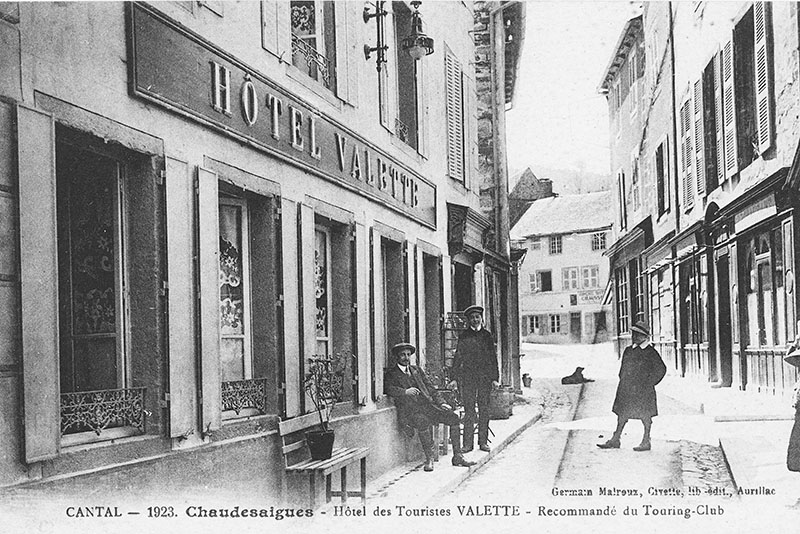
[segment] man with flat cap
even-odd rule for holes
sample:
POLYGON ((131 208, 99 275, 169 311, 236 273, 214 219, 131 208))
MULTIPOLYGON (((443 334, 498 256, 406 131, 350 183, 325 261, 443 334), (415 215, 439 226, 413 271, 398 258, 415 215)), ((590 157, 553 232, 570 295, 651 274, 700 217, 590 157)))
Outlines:
POLYGON ((468 322, 468 328, 459 334, 453 364, 453 369, 460 391, 465 413, 462 452, 468 452, 473 450, 474 429, 476 417, 476 402, 478 409, 478 444, 481 451, 489 452, 488 437, 489 411, 489 398, 492 387, 498 385, 499 374, 496 355, 496 343, 493 335, 483 327, 483 307, 476 305, 471 305, 464 312, 468 322))
POLYGON ((403 342, 392 347, 392 353, 397 363, 390 367, 385 374, 384 382, 387 393, 394 399, 398 410, 398 419, 400 424, 416 429, 426 458, 423 471, 433 471, 434 447, 431 425, 441 423, 448 425, 450 430, 450 438, 453 448, 452 465, 468 467, 476 463, 465 460, 462 455, 460 445, 460 421, 458 415, 452 411, 452 407, 445 403, 423 370, 411 363, 411 356, 416 352, 413 344, 403 342))
POLYGON ((659 354, 649 342, 649 330, 644 322, 638 321, 631 328, 633 344, 624 350, 619 373, 619 382, 612 410, 617 416, 617 426, 611 438, 605 442, 596 445, 602 449, 620 448, 620 436, 628 419, 640 419, 645 427, 641 443, 632 449, 638 452, 651 450, 650 435, 653 417, 658 415, 655 387, 666 375, 666 367, 659 354))

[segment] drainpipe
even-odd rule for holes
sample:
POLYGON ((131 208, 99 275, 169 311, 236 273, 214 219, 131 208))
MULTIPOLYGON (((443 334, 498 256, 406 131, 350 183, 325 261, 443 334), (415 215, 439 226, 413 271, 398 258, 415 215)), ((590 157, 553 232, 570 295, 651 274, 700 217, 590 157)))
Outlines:
POLYGON ((676 235, 680 234, 680 210, 682 207, 679 203, 679 186, 678 157, 677 158, 678 151, 677 120, 676 90, 675 79, 675 60, 674 31, 673 2, 668 2, 669 16, 669 31, 670 53, 672 102, 672 113, 673 145, 672 150, 673 168, 675 171, 675 181, 674 185, 675 199, 675 215, 676 235))

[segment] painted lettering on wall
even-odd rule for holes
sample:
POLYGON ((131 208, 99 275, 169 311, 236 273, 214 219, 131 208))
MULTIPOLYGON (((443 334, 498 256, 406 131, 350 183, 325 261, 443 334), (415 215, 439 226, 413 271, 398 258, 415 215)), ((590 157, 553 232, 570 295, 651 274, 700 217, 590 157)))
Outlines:
POLYGON ((217 130, 325 178, 343 185, 431 227, 436 228, 436 186, 362 136, 323 113, 312 104, 302 100, 265 76, 210 44, 147 4, 130 4, 129 31, 131 38, 132 90, 135 95, 193 118, 217 130))

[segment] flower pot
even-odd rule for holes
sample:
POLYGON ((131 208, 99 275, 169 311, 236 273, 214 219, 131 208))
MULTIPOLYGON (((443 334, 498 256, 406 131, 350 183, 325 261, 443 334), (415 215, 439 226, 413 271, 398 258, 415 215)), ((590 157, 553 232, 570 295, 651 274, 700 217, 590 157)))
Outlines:
POLYGON ((334 430, 329 430, 327 431, 310 431, 306 432, 306 442, 310 452, 311 459, 318 460, 322 460, 331 458, 334 441, 334 430))
POLYGON ((522 375, 522 379, 524 387, 529 388, 531 387, 532 379, 527 373, 522 375))

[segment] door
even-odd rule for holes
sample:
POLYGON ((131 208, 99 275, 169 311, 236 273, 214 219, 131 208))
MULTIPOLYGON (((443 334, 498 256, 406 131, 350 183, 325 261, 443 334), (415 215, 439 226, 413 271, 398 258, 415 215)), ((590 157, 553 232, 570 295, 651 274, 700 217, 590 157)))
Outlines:
POLYGON ((732 385, 732 368, 733 364, 732 353, 732 339, 730 290, 729 256, 725 254, 716 261, 716 273, 718 282, 717 301, 718 308, 717 312, 718 324, 718 356, 720 367, 720 374, 719 379, 724 387, 732 385))
POLYGON ((570 312, 570 334, 572 342, 580 343, 582 338, 582 333, 581 312, 570 312))

